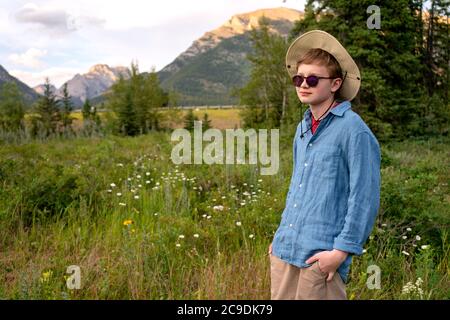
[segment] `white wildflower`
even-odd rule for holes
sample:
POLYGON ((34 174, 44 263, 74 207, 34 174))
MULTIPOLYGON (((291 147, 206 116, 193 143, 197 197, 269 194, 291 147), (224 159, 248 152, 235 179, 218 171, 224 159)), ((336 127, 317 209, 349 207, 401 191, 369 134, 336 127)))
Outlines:
POLYGON ((419 277, 416 281, 416 286, 421 286, 421 285, 423 282, 423 280, 419 277))

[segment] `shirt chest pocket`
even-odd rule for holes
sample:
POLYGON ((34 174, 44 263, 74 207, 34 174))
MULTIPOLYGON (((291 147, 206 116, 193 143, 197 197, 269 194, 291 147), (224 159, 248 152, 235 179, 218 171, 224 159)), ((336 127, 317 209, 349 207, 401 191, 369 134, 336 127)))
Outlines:
POLYGON ((312 154, 313 158, 312 169, 313 176, 325 179, 334 179, 338 176, 338 172, 341 159, 341 150, 336 146, 318 146, 312 154))

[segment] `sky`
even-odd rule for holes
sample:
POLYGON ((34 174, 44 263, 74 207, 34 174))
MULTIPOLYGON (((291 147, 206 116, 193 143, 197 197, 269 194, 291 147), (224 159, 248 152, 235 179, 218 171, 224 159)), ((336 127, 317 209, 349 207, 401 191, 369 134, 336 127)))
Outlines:
POLYGON ((133 60, 138 62, 140 71, 148 71, 154 68, 158 71, 171 62, 206 32, 219 27, 234 15, 265 8, 287 7, 303 11, 305 0, 164 0, 160 1, 138 0, 45 0, 21 1, 0 0, 0 64, 11 74, 32 87, 43 83, 46 77, 58 87, 78 73, 82 74, 87 72, 92 65, 103 63, 112 66, 129 66, 133 60))

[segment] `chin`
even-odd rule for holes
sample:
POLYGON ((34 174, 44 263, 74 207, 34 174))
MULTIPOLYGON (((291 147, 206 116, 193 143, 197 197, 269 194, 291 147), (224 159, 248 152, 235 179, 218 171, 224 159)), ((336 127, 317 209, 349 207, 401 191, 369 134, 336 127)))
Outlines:
POLYGON ((309 96, 299 96, 299 99, 301 103, 305 104, 309 104, 314 103, 315 99, 309 96))

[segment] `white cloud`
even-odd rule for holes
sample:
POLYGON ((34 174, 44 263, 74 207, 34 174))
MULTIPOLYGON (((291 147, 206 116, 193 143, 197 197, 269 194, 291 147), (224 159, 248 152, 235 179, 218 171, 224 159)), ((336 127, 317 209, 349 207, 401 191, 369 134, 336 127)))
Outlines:
POLYGON ((43 62, 39 59, 47 54, 47 51, 34 48, 29 48, 25 53, 21 54, 12 54, 9 56, 9 60, 15 64, 31 68, 35 68, 35 69, 43 66, 43 62))
POLYGON ((302 10, 305 0, 232 0, 172 0, 154 1, 132 0, 81 0, 73 1, 67 0, 22 0, 18 1, 0 0, 0 63, 8 70, 16 70, 16 75, 29 85, 41 84, 47 75, 58 86, 75 75, 95 64, 106 63, 112 66, 117 65, 129 66, 132 59, 138 59, 141 71, 147 71, 154 65, 158 71, 169 63, 206 32, 216 28, 225 22, 233 15, 265 8, 284 6, 302 10), (46 53, 45 58, 28 48, 35 48, 46 53))
POLYGON ((53 35, 64 35, 75 31, 85 26, 101 26, 105 21, 94 16, 70 14, 67 7, 52 6, 48 5, 39 6, 33 3, 27 3, 16 12, 14 16, 17 22, 24 24, 30 24, 37 25, 45 30, 49 31, 53 35))
POLYGON ((37 72, 28 72, 20 70, 11 70, 9 73, 23 82, 32 87, 45 83, 45 78, 48 77, 51 83, 58 88, 62 86, 65 82, 71 79, 75 74, 79 72, 79 69, 67 68, 53 67, 37 72))
POLYGON ((8 12, 4 9, 0 8, 0 32, 7 32, 9 27, 9 25, 8 12))
POLYGON ((28 23, 37 24, 49 29, 60 30, 58 31, 66 32, 70 31, 70 27, 68 19, 68 14, 64 10, 54 9, 48 9, 42 8, 33 3, 28 3, 18 10, 15 15, 16 20, 21 23, 28 23))

